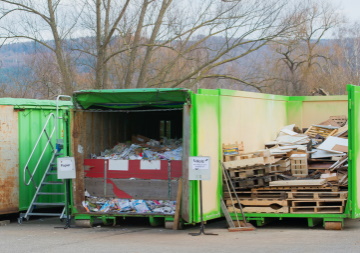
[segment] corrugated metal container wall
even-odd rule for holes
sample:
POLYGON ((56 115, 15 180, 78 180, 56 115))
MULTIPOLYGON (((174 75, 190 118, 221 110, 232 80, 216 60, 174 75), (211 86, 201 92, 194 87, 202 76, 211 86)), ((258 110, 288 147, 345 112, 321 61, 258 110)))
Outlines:
MULTIPOLYGON (((22 99, 14 99, 6 98, 0 100, 0 104, 7 104, 1 108, 1 116, 4 112, 3 107, 7 108, 7 118, 1 117, 4 124, 10 125, 10 120, 9 115, 13 114, 13 120, 11 124, 12 134, 5 134, 3 128, 0 129, 0 136, 8 142, 13 142, 10 156, 5 152, 6 146, 1 145, 0 156, 2 162, 6 156, 8 162, 4 165, 9 168, 0 167, 1 171, 5 171, 11 168, 12 178, 16 177, 16 186, 11 188, 12 193, 11 197, 6 201, 13 204, 11 210, 6 210, 2 213, 9 213, 27 210, 36 190, 35 185, 38 185, 51 158, 52 152, 50 145, 46 146, 46 133, 39 137, 44 129, 50 137, 55 125, 56 109, 56 101, 44 100, 22 99), (30 175, 24 168, 32 152, 34 153, 33 158, 29 160, 28 170, 33 171, 37 163, 39 163, 38 169, 35 172, 32 181, 30 175), (45 128, 43 127, 49 118, 49 125, 45 128), (34 147, 39 138, 39 145, 35 150, 34 147), (40 159, 42 152, 44 156, 40 159)), ((68 102, 59 102, 60 108, 57 115, 65 120, 59 120, 57 130, 58 134, 58 138, 64 139, 64 148, 61 153, 68 156, 68 140, 67 113, 71 104, 68 102)), ((44 202, 52 202, 61 201, 61 196, 40 196, 44 202)), ((63 185, 51 185, 53 192, 62 190, 63 185)), ((6 195, 11 190, 6 188, 0 194, 0 196, 6 195)), ((3 206, 6 204, 1 196, 0 207, 0 214, 3 206)), ((51 138, 53 145, 57 142, 55 132, 51 138)), ((0 180, 3 180, 3 173, 0 172, 0 180)), ((51 175, 55 179, 57 175, 51 175)))

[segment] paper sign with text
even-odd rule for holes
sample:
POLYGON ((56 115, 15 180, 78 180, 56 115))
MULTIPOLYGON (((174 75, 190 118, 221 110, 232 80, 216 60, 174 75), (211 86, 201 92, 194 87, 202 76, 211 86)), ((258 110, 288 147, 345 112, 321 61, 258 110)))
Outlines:
POLYGON ((211 176, 211 171, 210 167, 211 161, 210 157, 206 156, 191 156, 193 157, 189 157, 189 180, 210 180, 211 176))

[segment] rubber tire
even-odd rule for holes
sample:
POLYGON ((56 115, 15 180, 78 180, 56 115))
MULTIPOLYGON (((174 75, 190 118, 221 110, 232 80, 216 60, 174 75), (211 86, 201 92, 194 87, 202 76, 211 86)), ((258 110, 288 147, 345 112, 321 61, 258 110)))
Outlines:
POLYGON ((325 225, 324 223, 325 230, 341 230, 343 229, 342 224, 342 222, 331 222, 327 221, 329 222, 325 222, 325 225))
POLYGON ((78 220, 75 219, 75 226, 77 227, 88 228, 92 228, 93 226, 93 224, 91 220, 90 219, 78 220))

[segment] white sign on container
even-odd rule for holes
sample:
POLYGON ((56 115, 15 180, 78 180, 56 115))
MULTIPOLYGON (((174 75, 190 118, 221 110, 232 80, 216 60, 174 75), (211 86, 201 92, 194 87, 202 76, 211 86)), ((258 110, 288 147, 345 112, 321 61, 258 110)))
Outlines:
POLYGON ((111 160, 110 158, 109 163, 109 170, 116 171, 128 171, 129 169, 129 160, 111 160))
POLYGON ((57 159, 57 173, 58 179, 72 179, 76 178, 76 174, 74 157, 62 157, 57 159))
POLYGON ((159 160, 141 160, 140 163, 140 169, 143 170, 161 170, 161 161, 159 160))
POLYGON ((189 157, 189 180, 210 180, 211 176, 211 171, 210 167, 211 161, 210 157, 206 156, 191 156, 193 157, 189 157))

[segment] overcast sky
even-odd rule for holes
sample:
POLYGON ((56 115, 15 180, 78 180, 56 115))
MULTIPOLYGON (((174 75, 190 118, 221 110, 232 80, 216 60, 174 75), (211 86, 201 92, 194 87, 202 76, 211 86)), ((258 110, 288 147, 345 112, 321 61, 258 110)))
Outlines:
POLYGON ((360 22, 360 0, 327 0, 331 2, 336 6, 340 8, 339 9, 344 15, 350 19, 350 21, 356 21, 356 20, 360 22))

